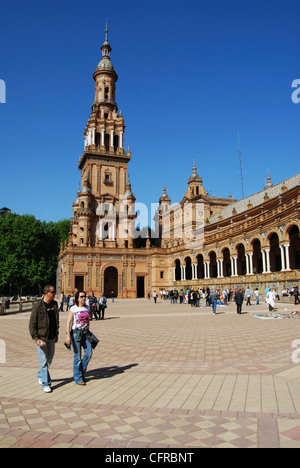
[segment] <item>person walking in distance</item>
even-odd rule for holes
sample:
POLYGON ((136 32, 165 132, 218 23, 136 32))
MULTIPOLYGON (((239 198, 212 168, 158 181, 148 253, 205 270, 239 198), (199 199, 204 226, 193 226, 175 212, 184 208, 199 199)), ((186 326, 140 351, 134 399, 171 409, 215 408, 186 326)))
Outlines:
POLYGON ((56 292, 55 287, 51 285, 46 285, 43 290, 44 294, 42 300, 34 304, 32 310, 29 323, 29 331, 32 338, 35 342, 37 346, 37 351, 40 369, 37 374, 38 379, 43 391, 46 393, 51 393, 51 379, 49 371, 55 352, 55 344, 57 343, 59 334, 59 317, 58 304, 54 299, 56 292))
POLYGON ((97 321, 98 318, 97 315, 97 299, 95 296, 93 290, 90 294, 89 300, 89 311, 90 321, 93 320, 93 315, 97 321))
POLYGON ((237 307, 237 314, 241 314, 242 312, 242 306, 244 298, 242 293, 239 289, 235 295, 235 300, 237 307))
POLYGON ((104 320, 105 309, 107 308, 107 299, 102 292, 101 294, 98 302, 99 306, 99 321, 100 319, 104 320))
POLYGON ((73 371, 75 383, 78 385, 83 386, 86 384, 84 375, 87 369, 88 364, 92 356, 92 345, 88 339, 89 327, 89 311, 85 305, 86 295, 85 291, 77 291, 75 295, 75 305, 70 309, 66 326, 66 338, 65 342, 66 346, 70 346, 71 344, 74 352, 73 371), (82 348, 84 351, 84 355, 82 359, 82 348))
POLYGON ((296 305, 300 303, 299 298, 299 290, 298 286, 295 286, 294 289, 293 294, 295 302, 295 306, 296 305))
POLYGON ((245 292, 245 298, 247 299, 246 306, 249 306, 247 305, 251 306, 251 300, 252 292, 250 288, 248 287, 245 292))
POLYGON ((216 315, 216 312, 217 302, 220 297, 217 291, 216 290, 212 290, 210 294, 210 298, 213 310, 214 315, 216 315))
POLYGON ((259 291, 257 287, 254 292, 254 294, 256 298, 256 305, 259 305, 259 291))

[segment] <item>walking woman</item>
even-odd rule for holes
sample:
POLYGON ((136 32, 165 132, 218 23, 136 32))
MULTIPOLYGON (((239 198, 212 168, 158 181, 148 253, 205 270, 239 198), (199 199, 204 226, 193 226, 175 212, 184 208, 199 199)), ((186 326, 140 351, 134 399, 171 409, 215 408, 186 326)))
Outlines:
POLYGON ((65 344, 68 346, 72 345, 74 356, 73 371, 75 383, 82 386, 86 384, 84 375, 87 369, 88 364, 92 356, 92 345, 88 338, 90 334, 89 329, 89 312, 85 305, 86 297, 86 293, 83 291, 77 291, 75 295, 75 305, 70 308, 66 328, 66 340, 65 344), (84 355, 82 359, 82 348, 84 351, 84 355))

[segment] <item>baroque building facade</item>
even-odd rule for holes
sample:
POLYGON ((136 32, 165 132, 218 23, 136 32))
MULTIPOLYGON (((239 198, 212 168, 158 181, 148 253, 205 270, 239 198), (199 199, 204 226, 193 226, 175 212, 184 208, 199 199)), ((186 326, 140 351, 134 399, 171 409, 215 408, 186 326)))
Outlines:
POLYGON ((300 270, 299 210, 300 206, 300 174, 273 186, 269 175, 267 184, 261 191, 242 200, 234 200, 230 195, 226 198, 210 197, 203 186, 203 182, 194 165, 186 193, 179 204, 173 206, 165 188, 159 200, 159 207, 154 218, 157 228, 157 238, 154 247, 147 234, 143 248, 136 248, 136 218, 135 199, 127 173, 131 152, 124 149, 125 122, 116 102, 116 84, 118 77, 110 59, 111 50, 106 29, 105 40, 101 48, 102 58, 93 75, 95 82, 95 95, 91 114, 84 132, 84 153, 80 158, 78 166, 81 171, 81 185, 73 205, 70 236, 68 242, 61 246, 59 257, 59 289, 69 295, 76 289, 93 291, 98 298, 102 292, 107 296, 126 298, 146 297, 148 291, 173 288, 224 287, 234 288, 247 286, 260 288, 263 292, 266 285, 282 289, 299 284, 300 270))

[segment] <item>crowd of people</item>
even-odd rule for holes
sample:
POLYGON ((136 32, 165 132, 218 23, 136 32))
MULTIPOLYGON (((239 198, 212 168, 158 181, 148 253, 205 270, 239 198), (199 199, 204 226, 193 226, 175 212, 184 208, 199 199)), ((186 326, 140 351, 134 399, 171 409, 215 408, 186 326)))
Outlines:
MULTIPOLYGON (((92 290, 86 297, 85 302, 85 306, 89 311, 89 317, 90 321, 94 319, 99 320, 104 319, 105 311, 107 307, 107 299, 102 292, 98 300, 95 296, 92 290)), ((59 311, 64 311, 64 305, 66 305, 66 311, 68 311, 71 307, 75 305, 75 293, 70 294, 67 296, 62 292, 59 297, 59 302, 60 304, 59 311)), ((112 291, 112 302, 114 302, 114 294, 112 291)))
MULTIPOLYGON (((237 313, 242 314, 242 306, 245 301, 247 306, 251 306, 251 299, 255 298, 255 305, 259 305, 261 296, 257 287, 253 292, 249 286, 245 288, 233 290, 229 288, 224 288, 223 290, 206 288, 190 289, 184 290, 183 288, 170 290, 162 289, 158 292, 155 289, 152 294, 155 304, 159 296, 163 301, 170 300, 170 304, 189 304, 194 307, 207 306, 211 306, 215 315, 216 312, 216 306, 219 305, 226 306, 231 302, 235 302, 237 306, 237 313)), ((265 289, 264 301, 268 304, 270 312, 274 309, 275 299, 280 300, 279 293, 273 288, 269 288, 268 285, 265 289)), ((287 295, 294 297, 295 305, 299 304, 299 290, 298 286, 294 286, 286 295, 286 289, 282 293, 283 297, 287 295)), ((148 299, 151 299, 151 292, 149 289, 148 294, 148 299)))

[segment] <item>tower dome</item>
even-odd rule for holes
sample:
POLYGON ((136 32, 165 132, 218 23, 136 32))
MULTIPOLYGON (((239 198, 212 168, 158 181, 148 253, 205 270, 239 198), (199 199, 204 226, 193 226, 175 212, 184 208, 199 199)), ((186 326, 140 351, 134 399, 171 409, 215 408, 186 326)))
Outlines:
POLYGON ((110 59, 110 53, 112 49, 108 41, 108 29, 106 25, 105 34, 105 40, 101 48, 102 52, 102 57, 97 67, 94 75, 96 75, 98 71, 99 72, 104 72, 106 71, 115 75, 115 81, 117 81, 117 75, 115 71, 112 63, 110 59))

